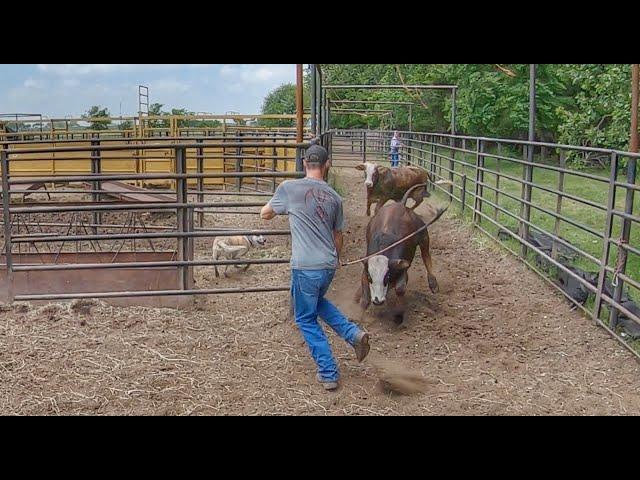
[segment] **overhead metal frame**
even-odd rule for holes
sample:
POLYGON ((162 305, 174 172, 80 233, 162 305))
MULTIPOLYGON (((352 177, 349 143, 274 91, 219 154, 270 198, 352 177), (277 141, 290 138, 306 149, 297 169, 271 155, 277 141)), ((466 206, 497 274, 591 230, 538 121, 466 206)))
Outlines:
MULTIPOLYGON (((450 123, 450 131, 452 135, 456 135, 457 125, 456 127, 457 103, 457 95, 458 85, 429 85, 423 84, 421 85, 326 85, 322 86, 324 101, 323 106, 327 120, 327 127, 329 123, 331 108, 331 104, 327 94, 328 91, 351 90, 402 90, 406 91, 415 90, 445 90, 451 92, 452 107, 450 123)), ((330 128, 326 128, 325 131, 329 130, 330 128)))

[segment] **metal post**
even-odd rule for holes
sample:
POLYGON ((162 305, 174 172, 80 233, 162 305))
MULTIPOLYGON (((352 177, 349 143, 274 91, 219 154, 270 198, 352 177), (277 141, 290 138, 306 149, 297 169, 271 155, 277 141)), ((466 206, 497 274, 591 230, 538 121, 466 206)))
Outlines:
MULTIPOLYGON (((496 164, 496 188, 494 200, 496 206, 500 206, 500 194, 501 172, 501 159, 497 157, 496 164)), ((499 217, 499 213, 500 213, 498 208, 494 208, 494 219, 497 223, 499 217)), ((498 142, 497 149, 498 157, 502 156, 502 144, 498 142)))
POLYGON ((453 88, 452 91, 452 102, 451 125, 451 133, 452 135, 456 135, 457 131, 457 88, 453 88))
POLYGON ((409 105, 409 131, 412 132, 413 130, 413 105, 409 105))
POLYGON ((467 181, 467 175, 463 173, 462 177, 462 181, 461 202, 461 213, 464 214, 466 206, 467 181))
POLYGON ((639 114, 640 92, 640 64, 632 64, 632 103, 631 128, 630 151, 633 153, 638 153, 640 140, 638 126, 639 128, 639 114))
MULTIPOLYGON (((236 156, 237 154, 236 160, 235 171, 239 173, 243 172, 243 159, 241 158, 243 150, 242 147, 236 147, 236 156)), ((243 178, 237 178, 236 183, 236 188, 239 193, 242 188, 243 182, 243 178)), ((237 131, 237 137, 241 137, 242 137, 243 133, 241 131, 237 131)), ((238 138, 237 140, 239 144, 242 142, 242 138, 238 138)))
MULTIPOLYGON (((615 210, 617 189, 615 183, 617 181, 618 161, 619 157, 616 153, 612 153, 611 158, 611 173, 609 183, 609 190, 604 238, 602 262, 600 269, 599 277, 593 315, 593 320, 597 322, 600 317, 602 306, 602 297, 604 290, 607 273, 607 267, 609 262, 611 247, 611 239, 613 231, 614 217, 613 211, 615 210)), ((558 237, 558 231, 554 234, 558 237)), ((564 157, 564 153, 560 154, 564 157)))
POLYGON ((367 162, 367 132, 365 129, 363 132, 363 156, 364 162, 367 162))
MULTIPOLYGON (((554 228, 554 234, 556 237, 560 237, 561 219, 559 218, 562 212, 563 199, 563 195, 557 195, 556 216, 554 228)), ((563 193, 565 188, 565 174, 562 170, 560 173, 559 171, 558 188, 559 193, 563 193)), ((561 150, 560 155, 559 165, 561 169, 564 169, 566 165, 566 152, 561 150)), ((554 241, 552 247, 552 257, 554 260, 558 260, 558 242, 554 241)), ((617 173, 617 155, 612 155, 612 169, 615 163, 617 173)))
POLYGON ((5 251, 6 266, 7 270, 7 303, 13 303, 13 261, 12 252, 11 229, 10 198, 9 171, 10 173, 8 155, 8 151, 2 150, 0 153, 0 157, 2 181, 3 219, 4 223, 5 251))
POLYGON ((473 220, 474 224, 480 224, 482 218, 479 212, 482 211, 483 188, 481 184, 484 182, 484 147, 485 149, 484 141, 478 140, 476 160, 476 178, 473 220))
MULTIPOLYGON (((455 151, 456 144, 455 137, 450 138, 450 146, 452 147, 450 151, 449 170, 449 180, 453 183, 455 180, 454 171, 455 173, 456 159, 456 149, 455 151)), ((453 186, 449 186, 449 193, 451 197, 454 192, 453 186)))
MULTIPOLYGON (((430 170, 431 178, 435 180, 436 170, 437 153, 437 149, 435 139, 435 137, 432 137, 431 142, 432 144, 430 150, 430 167, 429 165, 430 170)), ((435 191, 435 184, 432 183, 431 186, 432 191, 435 191)))
MULTIPOLYGON (((176 209, 177 227, 178 233, 184 233, 189 232, 188 196, 188 186, 186 178, 181 178, 176 180, 176 187, 177 203, 181 205, 176 209)), ((182 175, 187 173, 186 150, 184 147, 177 147, 175 151, 176 165, 176 173, 182 175)), ((181 237, 177 239, 177 255, 179 261, 187 261, 191 260, 189 256, 189 243, 185 237, 181 237)), ((190 280, 189 279, 189 268, 186 266, 180 266, 179 287, 180 291, 189 289, 190 280)))
POLYGON ((311 130, 316 137, 317 125, 317 113, 316 96, 317 92, 316 83, 316 64, 309 64, 310 74, 310 84, 311 106, 310 104, 311 112, 311 130))
POLYGON ((303 64, 297 64, 296 67, 297 86, 296 87, 296 108, 297 122, 296 120, 297 134, 296 138, 298 143, 302 143, 304 134, 304 103, 303 92, 304 88, 303 83, 303 64))
MULTIPOLYGON (((525 165, 523 170, 523 179, 522 196, 523 202, 521 206, 521 216, 526 222, 530 222, 530 217, 531 211, 530 204, 532 196, 533 167, 535 148, 533 145, 528 145, 526 149, 527 154, 526 159, 529 164, 525 165)), ((536 64, 530 64, 530 89, 529 112, 529 142, 535 142, 536 138, 535 134, 536 128, 536 113, 537 109, 536 100, 536 64)), ((524 222, 520 222, 520 235, 522 239, 526 241, 529 236, 529 225, 524 222)), ((527 246, 523 243, 521 245, 521 257, 526 258, 528 251, 527 246)))
MULTIPOLYGON (((640 93, 640 64, 632 64, 632 95, 631 118, 630 151, 633 153, 638 153, 639 147, 639 134, 638 130, 640 93)), ((620 240, 621 246, 618 247, 618 259, 616 267, 616 273, 626 273, 626 269, 628 258, 628 251, 623 247, 629 244, 630 237, 631 233, 632 221, 625 218, 623 221, 623 227, 620 240)), ((631 184, 635 184, 637 173, 637 158, 629 158, 627 172, 627 183, 631 184)), ((625 213, 632 215, 634 205, 635 191, 631 188, 627 189, 625 205, 625 213)), ((614 300, 618 303, 620 303, 624 289, 624 280, 618 279, 614 293, 614 300)), ((610 327, 614 332, 618 323, 619 313, 618 309, 612 308, 610 316, 610 327)))
MULTIPOLYGON (((276 158, 278 154, 277 152, 277 148, 273 146, 273 150, 272 155, 274 157, 272 160, 272 172, 276 172, 278 168, 278 159, 276 158)), ((272 180, 272 192, 270 193, 275 193, 277 188, 277 184, 275 176, 272 180)), ((274 143, 277 143, 277 139, 274 138, 274 143)))
MULTIPOLYGON (((91 160, 91 170, 93 175, 101 175, 101 151, 97 149, 92 151, 91 160)), ((101 224, 101 213, 96 211, 92 213, 93 224, 95 225, 92 229, 94 234, 98 235, 98 225, 101 224)), ((102 181, 97 180, 91 183, 94 191, 102 190, 102 181)), ((92 201, 98 204, 101 200, 101 195, 98 193, 92 193, 92 201)), ((91 146, 100 146, 100 140, 91 140, 91 146)))
MULTIPOLYGON (((615 272, 625 274, 628 260, 628 251, 623 247, 629 244, 631 233, 632 221, 626 218, 623 221, 623 227, 620 242, 621 246, 618 247, 618 258, 615 272)), ((637 175, 637 160, 629 157, 627 171, 627 184, 635 184, 637 175)), ((629 215, 633 215, 635 192, 632 188, 628 188, 626 193, 625 208, 625 213, 629 215)), ((618 303, 620 303, 624 289, 624 281, 621 279, 617 279, 614 295, 614 300, 618 303)), ((611 308, 610 327, 614 332, 618 322, 619 313, 617 309, 611 308)))
POLYGON ((322 73, 320 65, 316 64, 316 71, 318 79, 316 85, 317 90, 316 92, 317 114, 317 129, 315 133, 316 137, 320 137, 322 133, 322 92, 323 94, 322 85, 323 81, 322 77, 322 73))
MULTIPOLYGON (((202 147, 197 149, 197 173, 201 176, 204 172, 204 152, 202 147)), ((197 180, 197 185, 198 193, 197 195, 198 203, 204 203, 205 198, 204 195, 204 178, 200 176, 197 180)), ((204 212, 199 210, 198 215, 198 224, 200 228, 204 228, 204 212)), ((198 145, 203 143, 203 139, 198 139, 197 141, 198 145)))
POLYGON ((324 89, 320 88, 320 97, 319 101, 320 107, 320 132, 322 135, 324 134, 326 129, 325 114, 326 114, 325 109, 325 104, 326 92, 324 89))
POLYGON ((304 172, 303 152, 301 147, 296 147, 296 172, 304 172))
POLYGON ((530 64, 530 85, 529 118, 529 142, 535 142, 536 121, 537 117, 537 105, 536 86, 537 64, 530 64))

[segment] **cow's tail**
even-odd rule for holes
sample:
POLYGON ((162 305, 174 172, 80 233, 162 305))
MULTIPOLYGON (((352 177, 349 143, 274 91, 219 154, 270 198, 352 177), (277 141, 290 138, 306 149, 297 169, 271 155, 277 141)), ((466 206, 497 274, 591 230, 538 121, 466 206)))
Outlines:
POLYGON ((424 188, 426 192, 427 184, 425 183, 421 183, 423 184, 418 184, 410 188, 405 194, 401 202, 405 207, 407 202, 414 190, 418 189, 419 188, 424 188))
POLYGON ((447 212, 450 207, 454 198, 450 197, 450 200, 447 206, 438 208, 436 216, 427 224, 427 227, 429 227, 435 223, 447 212))

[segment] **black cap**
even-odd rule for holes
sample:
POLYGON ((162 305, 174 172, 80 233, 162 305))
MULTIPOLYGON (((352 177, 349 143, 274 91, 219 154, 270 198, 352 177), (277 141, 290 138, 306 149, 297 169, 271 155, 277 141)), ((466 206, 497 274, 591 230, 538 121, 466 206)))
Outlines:
POLYGON ((304 159, 309 163, 324 165, 328 159, 328 151, 323 147, 319 145, 311 145, 306 151, 304 159))

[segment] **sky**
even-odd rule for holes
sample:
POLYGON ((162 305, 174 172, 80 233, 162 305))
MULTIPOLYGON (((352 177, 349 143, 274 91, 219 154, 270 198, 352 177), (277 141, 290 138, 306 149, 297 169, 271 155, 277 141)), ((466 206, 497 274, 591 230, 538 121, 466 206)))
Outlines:
POLYGON ((149 86, 150 103, 164 103, 164 109, 183 108, 198 113, 223 114, 230 111, 246 114, 260 113, 264 97, 273 89, 284 83, 295 82, 295 64, 0 64, 0 113, 19 113, 42 114, 52 118, 78 117, 95 104, 108 108, 113 116, 138 114, 138 85, 149 86))

